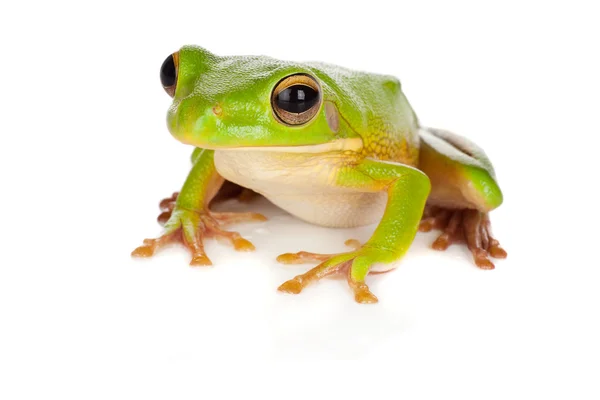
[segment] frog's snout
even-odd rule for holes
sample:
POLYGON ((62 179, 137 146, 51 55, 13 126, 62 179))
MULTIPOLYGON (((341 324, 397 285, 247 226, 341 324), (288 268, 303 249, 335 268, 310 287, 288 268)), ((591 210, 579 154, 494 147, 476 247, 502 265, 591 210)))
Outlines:
POLYGON ((221 104, 217 102, 210 103, 198 97, 189 97, 175 100, 168 112, 167 121, 168 128, 173 137, 184 143, 197 146, 204 145, 209 145, 211 140, 209 138, 212 134, 218 131, 218 125, 220 121, 225 113, 221 104))

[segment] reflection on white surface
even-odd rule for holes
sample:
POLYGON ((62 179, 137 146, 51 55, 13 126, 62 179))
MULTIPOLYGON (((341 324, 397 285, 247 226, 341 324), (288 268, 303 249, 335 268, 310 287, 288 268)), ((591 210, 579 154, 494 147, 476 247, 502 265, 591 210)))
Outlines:
MULTIPOLYGON (((189 254, 181 247, 166 249, 150 260, 131 260, 132 266, 149 279, 156 279, 160 292, 176 291, 178 297, 189 295, 190 301, 183 301, 190 318, 183 323, 201 326, 207 324, 220 327, 218 332, 203 331, 202 335, 232 336, 228 345, 235 352, 277 357, 310 357, 322 355, 338 358, 365 357, 424 328, 423 316, 438 313, 450 304, 460 304, 460 316, 469 308, 476 311, 484 305, 468 299, 479 294, 487 284, 489 290, 501 290, 497 283, 502 282, 502 269, 508 261, 498 261, 498 271, 480 271, 472 263, 469 252, 458 245, 441 254, 428 248, 437 233, 419 234, 397 270, 384 274, 372 275, 367 278, 372 291, 380 298, 377 305, 356 305, 344 276, 326 278, 308 287, 299 295, 284 294, 276 291, 280 283, 309 269, 316 264, 282 265, 275 261, 278 254, 303 250, 317 252, 332 253, 350 250, 342 243, 351 237, 364 242, 370 235, 376 225, 349 229, 330 229, 304 223, 271 204, 260 196, 248 205, 232 200, 217 205, 218 210, 261 212, 269 218, 267 222, 242 224, 231 227, 255 244, 257 251, 249 253, 240 253, 227 246, 210 240, 206 242, 206 250, 215 266, 207 268, 188 268, 189 254), (447 284, 448 280, 454 281, 455 289, 447 284), (248 337, 255 338, 249 347, 248 337)), ((486 290, 492 298, 491 306, 503 296, 494 297, 486 290)), ((181 312, 182 304, 172 305, 181 312)), ((448 315, 441 315, 442 321, 448 321, 448 315)), ((202 347, 202 352, 213 351, 202 347)))

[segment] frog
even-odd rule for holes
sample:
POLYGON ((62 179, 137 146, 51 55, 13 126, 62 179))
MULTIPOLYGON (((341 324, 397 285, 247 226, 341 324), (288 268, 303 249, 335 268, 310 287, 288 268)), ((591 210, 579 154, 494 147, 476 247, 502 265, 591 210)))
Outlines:
POLYGON ((172 101, 167 113, 167 128, 175 139, 193 147, 191 169, 181 189, 160 203, 163 212, 158 219, 165 225, 160 236, 144 240, 131 254, 135 257, 149 257, 169 243, 180 243, 191 252, 190 266, 213 265, 204 248, 206 238, 214 238, 229 244, 237 251, 254 251, 254 245, 238 233, 226 229, 230 224, 266 221, 265 215, 252 212, 217 212, 212 210, 213 200, 229 185, 263 196, 276 206, 308 223, 331 228, 348 228, 377 224, 370 238, 362 244, 351 238, 347 243, 352 249, 346 252, 325 254, 303 251, 280 254, 276 260, 284 264, 317 263, 315 267, 282 283, 277 290, 297 295, 313 282, 334 274, 344 275, 357 303, 379 302, 366 283, 367 275, 395 270, 419 231, 440 230, 440 234, 431 245, 433 249, 442 251, 455 244, 468 247, 477 268, 490 270, 496 268, 491 258, 504 259, 508 255, 492 233, 489 213, 503 203, 503 196, 492 164, 484 151, 469 139, 446 130, 422 126, 403 92, 400 80, 391 75, 363 72, 321 62, 284 61, 265 56, 219 56, 199 46, 187 45, 167 57, 160 67, 161 84, 172 101))

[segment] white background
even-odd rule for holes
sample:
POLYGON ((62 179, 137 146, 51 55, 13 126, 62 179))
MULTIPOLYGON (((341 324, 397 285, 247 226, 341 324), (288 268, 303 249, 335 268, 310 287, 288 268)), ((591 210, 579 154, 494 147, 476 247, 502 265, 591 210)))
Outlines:
POLYGON ((468 398, 599 398, 600 392, 598 217, 597 197, 599 114, 598 12, 592 2, 405 2, 360 4, 301 1, 253 2, 197 1, 192 4, 165 1, 156 3, 98 2, 12 2, 0 10, 1 58, 0 165, 3 214, 0 245, 0 399, 146 399, 219 398, 226 395, 271 397, 468 398), (374 306, 357 305, 343 279, 327 279, 294 296, 277 293, 276 286, 311 266, 282 266, 273 261, 278 253, 301 250, 342 252, 345 238, 367 239, 373 226, 349 231, 312 227, 261 201, 250 206, 272 217, 268 223, 235 227, 258 247, 254 254, 237 253, 222 244, 206 243, 214 268, 190 269, 188 254, 181 248, 168 249, 149 261, 130 260, 129 253, 146 237, 159 235, 157 201, 180 187, 188 171, 190 148, 171 138, 164 124, 170 99, 162 90, 157 74, 164 58, 184 44, 199 44, 219 54, 263 54, 291 60, 318 60, 397 76, 423 124, 446 128, 477 141, 493 160, 506 201, 492 215, 493 229, 510 256, 493 271, 478 271, 466 250, 457 246, 442 254, 428 249, 436 234, 421 234, 397 271, 367 278, 380 303, 374 306), (288 363, 263 373, 263 360, 309 360, 309 364, 288 363), (360 360, 351 365, 313 363, 328 359, 360 360))

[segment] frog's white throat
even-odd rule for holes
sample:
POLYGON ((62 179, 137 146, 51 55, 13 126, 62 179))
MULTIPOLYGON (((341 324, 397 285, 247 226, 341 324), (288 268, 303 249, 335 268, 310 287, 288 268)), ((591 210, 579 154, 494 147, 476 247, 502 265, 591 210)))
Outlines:
POLYGON ((344 138, 325 143, 312 145, 288 146, 248 146, 238 147, 216 148, 214 150, 253 152, 268 152, 291 153, 299 153, 314 154, 338 151, 358 151, 362 149, 363 145, 362 139, 358 138, 344 138))
POLYGON ((251 189, 263 195, 277 206, 310 223, 326 226, 344 227, 359 226, 375 222, 381 218, 386 205, 387 197, 385 192, 364 193, 338 184, 338 174, 348 163, 349 155, 343 151, 351 149, 340 144, 348 144, 332 142, 323 145, 284 147, 221 149, 216 149, 214 155, 216 169, 222 177, 241 186, 251 189))

